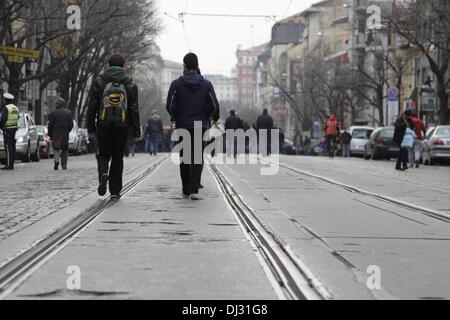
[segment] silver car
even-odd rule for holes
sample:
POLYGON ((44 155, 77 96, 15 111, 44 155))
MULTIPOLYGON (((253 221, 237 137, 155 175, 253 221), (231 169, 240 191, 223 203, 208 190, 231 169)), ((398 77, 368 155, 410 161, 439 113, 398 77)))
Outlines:
POLYGON ((364 155, 365 146, 366 144, 369 140, 370 136, 374 130, 375 129, 371 127, 361 126, 351 126, 349 132, 351 134, 352 138, 350 145, 350 154, 351 156, 356 155, 364 155))
POLYGON ((16 158, 20 159, 24 162, 29 162, 31 161, 36 162, 40 161, 40 156, 39 141, 40 139, 37 128, 34 121, 29 113, 20 113, 18 125, 18 130, 16 134, 16 158))
POLYGON ((424 142, 424 151, 423 160, 425 165, 432 165, 441 160, 450 160, 450 126, 438 126, 431 130, 427 135, 424 142))

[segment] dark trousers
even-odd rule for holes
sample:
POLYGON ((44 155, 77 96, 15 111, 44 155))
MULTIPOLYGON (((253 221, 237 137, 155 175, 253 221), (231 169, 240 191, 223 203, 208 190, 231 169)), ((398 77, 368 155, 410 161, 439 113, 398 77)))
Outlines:
MULTIPOLYGON (((205 129, 202 130, 202 135, 201 140, 195 142, 194 133, 194 128, 190 129, 186 129, 189 131, 191 140, 191 158, 190 164, 182 161, 180 164, 180 172, 182 183, 183 193, 186 195, 193 194, 197 194, 199 185, 200 185, 204 159, 203 158, 203 152, 205 148, 205 144, 203 140, 203 136, 205 129), (194 157, 195 145, 201 143, 201 163, 194 163, 194 157)), ((180 152, 180 157, 183 157, 183 149, 180 152)), ((179 142, 183 141, 181 137, 179 142)))
POLYGON ((157 155, 157 152, 159 152, 159 143, 161 139, 161 133, 159 132, 151 132, 149 136, 149 140, 150 144, 149 147, 149 153, 152 154, 157 155))
POLYGON ((4 129, 3 132, 4 140, 4 144, 6 155, 6 167, 13 168, 14 168, 14 164, 16 152, 16 142, 15 135, 17 131, 17 129, 4 129))
POLYGON ((405 170, 408 166, 408 149, 406 148, 402 148, 400 147, 399 155, 397 160, 396 167, 397 169, 401 169, 403 167, 405 170))
POLYGON ((128 134, 128 128, 100 127, 97 131, 97 139, 98 145, 97 156, 99 179, 105 174, 109 174, 109 190, 112 195, 119 195, 123 186, 122 182, 124 150, 127 142, 128 134))
POLYGON ((59 163, 61 160, 61 164, 63 168, 67 168, 68 158, 68 147, 64 147, 64 148, 57 150, 59 149, 54 150, 54 161, 55 163, 59 163))

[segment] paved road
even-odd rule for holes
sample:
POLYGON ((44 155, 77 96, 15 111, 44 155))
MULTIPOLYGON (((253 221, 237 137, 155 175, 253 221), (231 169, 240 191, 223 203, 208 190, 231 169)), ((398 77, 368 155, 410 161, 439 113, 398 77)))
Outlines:
MULTIPOLYGON (((9 298, 44 298, 48 299, 71 298, 95 299, 100 298, 197 299, 276 299, 277 295, 258 258, 221 195, 208 167, 205 167, 203 183, 207 188, 202 191, 203 201, 193 202, 180 198, 178 168, 168 160, 159 170, 102 215, 20 286, 9 298), (71 291, 66 288, 67 268, 71 265, 80 266, 82 278, 82 291, 71 291)), ((218 165, 220 169, 261 222, 287 244, 331 294, 336 299, 450 299, 450 228, 448 223, 402 207, 349 191, 341 187, 282 168, 273 176, 261 176, 260 171, 264 164, 252 165, 218 165), (367 281, 373 274, 366 271, 375 268, 380 271, 380 289, 368 288, 367 281)), ((333 159, 310 157, 281 157, 282 163, 370 191, 377 192, 447 213, 450 207, 450 198, 444 195, 450 188, 448 167, 423 168, 406 172, 395 172, 392 162, 365 161, 360 159, 333 159)), ((63 185, 76 185, 75 181, 86 172, 89 159, 79 158, 79 173, 74 161, 72 171, 55 173, 48 170, 47 179, 55 179, 63 185), (58 174, 66 174, 65 178, 56 179, 58 174)), ((146 163, 146 158, 128 159, 130 165, 146 163)), ((91 186, 82 191, 88 194, 95 190, 95 186, 91 186)))
MULTIPOLYGON (((69 171, 53 171, 53 160, 42 160, 38 163, 31 163, 27 164, 17 163, 15 171, 7 172, 0 172, 0 184, 1 188, 0 199, 0 241, 18 232, 49 215, 73 204, 78 200, 95 191, 98 184, 98 177, 96 171, 96 161, 93 155, 69 157, 69 171)), ((144 155, 138 155, 134 158, 125 158, 125 173, 129 173, 137 167, 149 161, 148 156, 144 155)))
MULTIPOLYGON (((289 245, 331 292, 338 299, 378 298, 385 299, 399 298, 403 299, 450 298, 450 227, 448 223, 386 202, 351 192, 341 187, 282 168, 276 176, 261 176, 259 166, 224 165, 220 168, 235 186, 237 190, 254 210, 263 223, 267 225, 289 245), (381 274, 381 290, 369 290, 365 284, 371 274, 367 273, 368 267, 379 267, 381 274)), ((403 173, 395 172, 390 162, 365 161, 360 159, 337 159, 298 157, 282 157, 280 162, 345 183, 419 204, 425 207, 438 209, 448 213, 450 202, 446 188, 450 189, 450 168, 423 168, 403 173)))

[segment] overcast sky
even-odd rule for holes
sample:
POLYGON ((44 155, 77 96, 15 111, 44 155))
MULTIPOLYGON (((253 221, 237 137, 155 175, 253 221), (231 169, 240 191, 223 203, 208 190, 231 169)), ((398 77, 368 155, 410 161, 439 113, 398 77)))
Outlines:
POLYGON ((319 0, 157 0, 159 14, 163 28, 158 40, 163 58, 181 62, 184 55, 191 50, 199 56, 201 70, 203 74, 209 73, 229 75, 236 62, 235 54, 237 45, 242 44, 244 48, 258 45, 270 41, 271 29, 275 21, 264 18, 237 18, 221 17, 185 16, 184 29, 182 23, 177 20, 179 12, 218 14, 267 15, 272 16, 276 15, 278 20, 302 11, 319 0), (164 14, 168 13, 171 17, 164 14))

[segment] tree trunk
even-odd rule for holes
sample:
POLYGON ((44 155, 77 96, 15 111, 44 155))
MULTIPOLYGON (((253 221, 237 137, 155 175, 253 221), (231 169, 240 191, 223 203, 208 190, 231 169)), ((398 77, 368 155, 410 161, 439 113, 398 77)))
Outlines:
POLYGON ((438 110, 439 118, 439 124, 441 125, 445 125, 449 124, 449 117, 448 102, 446 92, 445 83, 445 79, 443 75, 437 75, 437 92, 439 99, 439 112, 438 110))

